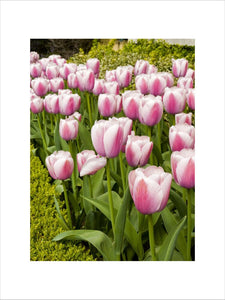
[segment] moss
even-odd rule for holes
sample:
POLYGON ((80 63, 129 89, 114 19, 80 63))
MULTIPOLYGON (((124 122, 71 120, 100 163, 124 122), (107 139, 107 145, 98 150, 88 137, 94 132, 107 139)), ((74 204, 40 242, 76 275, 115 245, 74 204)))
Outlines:
MULTIPOLYGON (((55 236, 63 231, 57 220, 56 211, 54 202, 55 188, 51 183, 51 179, 46 168, 42 164, 39 158, 34 155, 33 146, 31 146, 30 165, 30 220, 31 224, 30 231, 30 261, 91 261, 95 260, 90 252, 90 250, 85 248, 84 244, 77 244, 71 241, 63 242, 52 242, 52 240, 55 236)), ((64 207, 63 201, 60 201, 60 197, 56 194, 57 199, 58 199, 61 211, 65 219, 67 218, 66 214, 66 210, 64 207)))

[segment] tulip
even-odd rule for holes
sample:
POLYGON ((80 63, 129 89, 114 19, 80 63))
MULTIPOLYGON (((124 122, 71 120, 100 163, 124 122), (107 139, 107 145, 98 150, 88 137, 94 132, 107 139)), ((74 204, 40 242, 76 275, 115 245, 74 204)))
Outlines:
POLYGON ((64 80, 68 79, 68 75, 72 73, 72 74, 76 73, 77 67, 77 65, 72 63, 65 63, 59 70, 60 75, 64 80))
POLYGON ((41 75, 42 71, 42 67, 40 63, 38 62, 36 63, 32 63, 30 66, 30 75, 34 78, 39 77, 41 75))
POLYGON ((58 114, 59 112, 59 102, 58 95, 54 94, 48 94, 50 95, 46 95, 44 99, 44 107, 46 112, 54 114, 58 114))
POLYGON ((64 89, 64 80, 62 78, 58 77, 56 78, 52 78, 54 79, 49 80, 50 86, 50 90, 55 93, 58 92, 59 89, 64 89))
POLYGON ((42 112, 44 107, 43 100, 43 99, 37 96, 34 97, 33 96, 30 102, 30 107, 31 111, 35 114, 42 112))
POLYGON ((87 70, 87 66, 83 64, 79 64, 77 67, 77 71, 86 70, 87 70))
POLYGON ((59 75, 59 67, 54 63, 49 63, 46 67, 46 75, 48 79, 52 79, 58 77, 59 75))
POLYGON ((181 124, 188 123, 186 124, 191 125, 192 121, 192 114, 191 112, 187 114, 185 113, 183 113, 175 114, 175 122, 176 126, 177 124, 181 124))
POLYGON ((195 150, 193 149, 183 149, 180 151, 176 151, 172 153, 171 158, 171 164, 172 172, 175 182, 179 185, 185 188, 189 189, 194 187, 195 185, 195 150))
POLYGON ((37 52, 33 51, 31 51, 30 54, 30 63, 36 63, 37 62, 39 58, 39 54, 37 52))
POLYGON ((80 96, 77 94, 62 94, 60 95, 59 96, 59 110, 60 114, 65 115, 69 115, 73 114, 76 110, 79 110, 80 106, 81 100, 80 96))
POLYGON ((186 74, 188 67, 188 61, 186 59, 182 58, 183 59, 176 59, 178 60, 172 59, 172 71, 174 76, 178 78, 179 77, 184 77, 186 74))
POLYGON ((179 151, 185 148, 192 148, 193 150, 195 143, 195 130, 194 126, 186 124, 178 124, 169 128, 169 140, 170 146, 172 151, 179 151))
POLYGON ((36 78, 31 81, 31 85, 34 91, 37 96, 44 96, 49 90, 49 80, 39 77, 40 78, 36 78))
POLYGON ((119 93, 119 86, 118 82, 114 81, 112 82, 105 82, 104 85, 104 89, 103 87, 104 93, 105 93, 118 95, 119 93))
POLYGON ((88 175, 92 175, 96 173, 99 170, 106 166, 107 161, 105 157, 101 157, 98 155, 96 155, 94 151, 90 150, 85 150, 77 154, 77 161, 78 171, 80 174, 80 176, 88 175))
POLYGON ((100 63, 99 60, 96 58, 90 58, 92 59, 88 59, 86 63, 86 65, 87 69, 91 69, 94 73, 96 78, 97 76, 98 78, 99 74, 100 63))
POLYGON ((140 74, 147 74, 147 72, 149 68, 149 62, 144 60, 137 60, 135 64, 134 71, 134 75, 136 76, 140 74))
POLYGON ((158 74, 159 74, 163 77, 165 78, 166 82, 166 86, 168 87, 172 87, 174 85, 174 81, 173 76, 171 73, 167 72, 158 72, 158 74))
POLYGON ((149 89, 150 75, 144 74, 140 74, 135 77, 135 83, 136 89, 142 93, 143 94, 147 94, 149 93, 149 89))
POLYGON ((129 165, 133 167, 146 165, 150 156, 153 146, 153 142, 150 142, 150 138, 147 136, 139 136, 129 135, 128 138, 125 149, 125 153, 126 159, 129 165))
POLYGON ((120 125, 119 121, 114 119, 110 119, 112 120, 103 120, 95 121, 95 124, 92 126, 91 131, 91 136, 93 145, 97 153, 102 156, 110 158, 117 157, 120 152, 122 148, 123 142, 123 134, 124 134, 122 125, 120 125))
POLYGON ((81 122, 82 116, 79 112, 76 111, 71 115, 67 117, 70 118, 74 119, 74 118, 78 120, 80 122, 81 122))
POLYGON ((155 73, 157 73, 158 70, 156 66, 152 65, 149 65, 148 69, 146 74, 150 74, 148 75, 155 73))
POLYGON ((193 79, 194 81, 195 77, 195 71, 193 69, 189 68, 186 73, 185 77, 189 77, 193 79))
POLYGON ((62 151, 56 151, 52 154, 46 158, 46 165, 48 170, 50 174, 53 179, 64 180, 70 178, 72 174, 74 166, 74 163, 71 155, 70 152, 60 150, 62 151))
POLYGON ((108 94, 100 94, 98 100, 98 106, 99 112, 102 116, 107 117, 114 115, 114 114, 119 112, 121 110, 122 100, 121 102, 121 97, 120 95, 108 94))
POLYGON ((73 118, 67 118, 65 119, 60 119, 59 127, 59 131, 61 138, 67 141, 72 140, 76 138, 78 133, 78 121, 73 118))
POLYGON ((59 68, 63 67, 66 63, 66 59, 62 58, 57 58, 56 57, 55 62, 59 68))
POLYGON ((132 120, 126 117, 122 117, 118 118, 113 117, 112 119, 109 119, 113 121, 119 122, 120 125, 123 129, 123 143, 124 147, 127 142, 128 136, 131 135, 132 128, 133 122, 132 120))
POLYGON ((133 120, 138 119, 139 115, 139 107, 141 99, 144 97, 143 94, 136 90, 137 91, 126 91, 126 92, 122 94, 122 98, 123 110, 126 116, 127 117, 133 120))
POLYGON ((50 61, 49 62, 49 58, 42 58, 37 61, 41 64, 42 67, 42 70, 45 71, 46 70, 46 66, 48 65, 50 61))
POLYGON ((190 77, 180 77, 177 82, 177 86, 181 88, 190 89, 188 88, 193 88, 193 79, 190 77))
POLYGON ((186 94, 184 89, 176 87, 172 87, 170 88, 166 88, 163 97, 163 101, 164 107, 167 112, 171 114, 176 114, 181 112, 184 110, 186 102, 186 94))
POLYGON ((128 66, 120 66, 116 68, 116 80, 121 88, 129 86, 129 85, 131 82, 132 76, 132 72, 130 67, 128 66))
POLYGON ((188 89, 186 95, 187 99, 187 103, 190 109, 191 108, 193 110, 195 110, 195 90, 194 88, 192 89, 188 89))
POLYGON ((169 196, 172 179, 172 175, 164 172, 164 171, 161 167, 151 166, 145 169, 141 168, 137 168, 129 173, 128 178, 129 186, 131 195, 137 210, 143 214, 152 214, 156 212, 162 211, 165 207, 167 203, 169 196))
POLYGON ((67 83, 69 88, 74 88, 75 90, 78 86, 78 81, 76 73, 70 73, 67 78, 67 83))
POLYGON ((106 70, 105 79, 108 83, 109 82, 116 81, 116 70, 106 70))
POLYGON ((48 57, 48 58, 50 62, 52 62, 56 64, 57 59, 60 59, 61 57, 61 55, 53 54, 48 57))
POLYGON ((94 95, 99 95, 104 93, 104 88, 105 80, 103 79, 95 79, 94 87, 92 91, 94 95))
POLYGON ((58 95, 63 95, 67 94, 68 95, 72 94, 72 91, 69 89, 59 89, 58 91, 58 95))
POLYGON ((155 75, 154 73, 150 75, 149 84, 149 93, 155 96, 161 96, 164 92, 165 89, 167 85, 167 82, 165 78, 161 75, 156 73, 155 75))
POLYGON ((163 107, 162 100, 161 96, 158 96, 148 95, 146 96, 145 96, 141 99, 139 109, 139 121, 143 124, 145 124, 149 126, 153 126, 160 122, 163 112, 163 107))
POLYGON ((81 91, 87 91, 91 92, 94 87, 94 83, 95 79, 94 72, 90 69, 86 69, 88 70, 81 70, 76 72, 78 83, 78 87, 80 90, 81 91))

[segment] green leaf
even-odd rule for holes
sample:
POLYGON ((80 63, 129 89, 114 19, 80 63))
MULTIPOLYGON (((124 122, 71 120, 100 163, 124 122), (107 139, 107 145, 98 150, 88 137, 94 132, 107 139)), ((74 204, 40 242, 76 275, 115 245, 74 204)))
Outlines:
POLYGON ((54 136, 54 140, 56 148, 57 151, 61 150, 60 136, 59 133, 59 116, 57 116, 57 122, 55 127, 54 136))
POLYGON ((83 204, 86 215, 87 214, 94 209, 93 208, 93 207, 91 203, 89 203, 91 202, 86 200, 91 198, 91 194, 90 179, 90 175, 85 175, 87 176, 83 176, 83 204))
POLYGON ((87 128, 80 122, 79 123, 79 133, 78 133, 82 143, 82 149, 94 150, 92 143, 91 136, 91 135, 87 128))
POLYGON ((165 239, 158 253, 158 259, 160 260, 167 261, 171 260, 175 246, 178 236, 186 221, 186 215, 179 223, 174 226, 165 239))
POLYGON ((54 238, 53 241, 70 240, 79 240, 86 241, 92 244, 102 255, 104 260, 109 261, 115 261, 116 257, 112 242, 108 236, 102 232, 97 230, 70 230, 65 232, 61 233, 54 238))
POLYGON ((172 201, 176 207, 179 213, 181 218, 185 216, 186 215, 186 211, 187 211, 186 205, 182 197, 177 194, 179 193, 175 192, 171 187, 169 199, 172 200, 172 201))
POLYGON ((105 172, 105 168, 102 168, 93 175, 91 175, 91 179, 93 191, 92 190, 93 194, 93 197, 97 197, 101 195, 102 193, 103 195, 104 189, 103 184, 103 180, 105 172))
POLYGON ((58 218, 63 228, 67 230, 69 229, 69 227, 66 222, 60 211, 59 205, 57 200, 55 196, 54 197, 54 198, 56 210, 58 214, 58 218))

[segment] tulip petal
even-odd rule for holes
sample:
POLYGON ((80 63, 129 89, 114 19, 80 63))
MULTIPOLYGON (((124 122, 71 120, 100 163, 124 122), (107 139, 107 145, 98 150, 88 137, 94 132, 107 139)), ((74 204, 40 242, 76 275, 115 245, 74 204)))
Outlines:
POLYGON ((110 126, 105 133, 103 140, 105 149, 106 156, 109 158, 112 158, 117 156, 121 150, 123 142, 123 129, 117 124, 110 126))

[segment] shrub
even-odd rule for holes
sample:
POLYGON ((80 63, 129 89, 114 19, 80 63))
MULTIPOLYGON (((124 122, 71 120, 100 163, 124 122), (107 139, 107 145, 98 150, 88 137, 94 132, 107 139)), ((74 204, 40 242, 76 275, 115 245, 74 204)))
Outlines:
MULTIPOLYGON (((63 231, 57 220, 56 215, 57 214, 54 201, 55 189, 54 185, 50 185, 51 178, 50 178, 47 170, 42 164, 39 158, 34 155, 34 147, 31 145, 30 164, 30 196, 31 200, 30 205, 30 220, 31 224, 30 233, 30 261, 90 261, 95 260, 90 252, 90 250, 85 248, 84 244, 78 244, 70 241, 66 242, 52 242, 52 240, 55 236, 63 231)), ((65 209, 60 201, 59 195, 56 194, 62 214, 65 219, 67 218, 65 209)))

